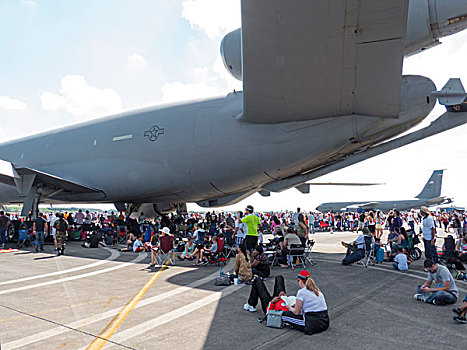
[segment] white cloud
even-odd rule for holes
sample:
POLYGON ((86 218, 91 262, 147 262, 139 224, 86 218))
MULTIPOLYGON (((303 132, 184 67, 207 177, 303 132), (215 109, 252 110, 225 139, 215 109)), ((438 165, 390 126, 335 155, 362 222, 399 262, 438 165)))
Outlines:
POLYGON ((61 88, 59 94, 45 91, 41 93, 41 104, 44 111, 65 109, 69 113, 76 116, 82 116, 93 117, 104 116, 117 113, 122 111, 122 104, 120 96, 115 90, 107 88, 102 89, 88 85, 84 77, 79 75, 67 75, 61 81, 61 88))
POLYGON ((240 0, 184 0, 182 15, 190 24, 193 29, 203 31, 209 38, 217 38, 226 32, 239 28, 241 24, 240 5, 240 0))
POLYGON ((161 90, 162 90, 162 100, 165 102, 169 102, 189 100, 200 98, 207 98, 217 96, 221 93, 218 88, 215 87, 203 82, 191 83, 173 82, 164 85, 161 90))
POLYGON ((0 108, 7 110, 26 110, 27 106, 27 104, 19 100, 6 96, 0 96, 0 108))
POLYGON ((65 99, 64 97, 57 94, 45 91, 43 92, 42 92, 40 97, 41 101, 42 108, 45 110, 57 110, 65 107, 65 99))
MULTIPOLYGON (((187 81, 183 82, 177 81, 165 84, 161 89, 162 93, 162 100, 165 102, 181 101, 199 98, 206 98, 215 97, 220 95, 224 95, 233 90, 232 84, 229 84, 227 74, 224 73, 219 66, 219 60, 217 60, 212 69, 205 67, 195 67, 187 76, 187 81)), ((241 89, 241 83, 232 78, 235 88, 241 89)))
POLYGON ((135 53, 133 53, 133 54, 127 57, 127 67, 130 73, 135 73, 137 74, 142 72, 146 69, 147 65, 147 63, 146 59, 142 56, 135 53))
POLYGON ((39 6, 37 2, 33 0, 21 0, 20 3, 22 5, 26 6, 37 7, 39 6))

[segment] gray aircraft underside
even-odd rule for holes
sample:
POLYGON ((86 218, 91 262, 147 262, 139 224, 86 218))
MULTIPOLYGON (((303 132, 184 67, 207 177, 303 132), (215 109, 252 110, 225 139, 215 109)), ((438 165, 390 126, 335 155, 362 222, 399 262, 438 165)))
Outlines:
POLYGON ((14 177, 0 176, 0 204, 23 203, 28 210, 39 203, 86 202, 114 203, 122 210, 126 204, 147 204, 158 210, 172 209, 177 204, 196 202, 205 208, 233 204, 256 192, 266 195, 295 187, 305 194, 309 191, 307 181, 373 156, 463 124, 467 122, 466 96, 460 81, 452 80, 439 92, 430 79, 420 76, 401 76, 403 55, 414 54, 439 43, 438 38, 463 30, 467 25, 467 2, 460 0, 407 0, 390 1, 376 0, 364 2, 352 1, 345 8, 342 1, 331 1, 328 5, 312 1, 242 1, 242 31, 234 31, 223 39, 221 50, 226 67, 234 76, 243 80, 244 91, 231 93, 224 97, 137 110, 0 144, 0 158, 12 164, 14 177), (436 123, 415 138, 384 142, 410 129, 424 120, 433 109, 437 99, 449 109, 436 123), (346 23, 346 30, 341 32, 342 23, 346 23), (282 11, 282 17, 274 15, 282 11))

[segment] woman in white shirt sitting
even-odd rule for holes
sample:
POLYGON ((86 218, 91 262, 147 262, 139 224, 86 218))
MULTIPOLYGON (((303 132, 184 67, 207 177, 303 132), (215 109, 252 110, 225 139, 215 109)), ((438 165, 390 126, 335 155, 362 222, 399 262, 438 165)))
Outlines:
POLYGON ((305 334, 310 335, 323 332, 328 329, 330 322, 326 302, 324 296, 316 285, 309 272, 303 269, 297 276, 297 280, 301 289, 297 293, 296 298, 296 302, 294 306, 286 306, 290 311, 283 312, 282 317, 283 321, 296 329, 304 332, 305 334))

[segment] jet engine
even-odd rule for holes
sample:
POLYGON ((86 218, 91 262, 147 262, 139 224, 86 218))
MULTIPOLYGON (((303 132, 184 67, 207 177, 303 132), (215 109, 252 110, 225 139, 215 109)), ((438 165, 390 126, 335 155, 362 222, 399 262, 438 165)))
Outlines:
MULTIPOLYGON (((406 37, 405 55, 410 55, 418 53, 439 44, 439 39, 441 38, 461 31, 467 27, 467 0, 409 0, 409 7, 406 37)), ((242 39, 241 28, 226 34, 221 43, 220 51, 225 67, 234 78, 242 81, 242 39)))

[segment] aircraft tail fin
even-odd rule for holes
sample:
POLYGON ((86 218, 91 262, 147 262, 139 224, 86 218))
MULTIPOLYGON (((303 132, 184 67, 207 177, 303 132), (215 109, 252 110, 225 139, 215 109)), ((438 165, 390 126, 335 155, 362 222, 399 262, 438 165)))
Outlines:
POLYGON ((462 104, 466 99, 467 95, 460 79, 458 78, 451 78, 440 91, 433 92, 433 95, 437 97, 440 104, 447 106, 451 106, 458 105, 462 104))
POLYGON ((439 197, 441 193, 442 180, 443 176, 443 170, 435 170, 432 174, 428 181, 425 185, 421 192, 416 197, 416 198, 421 199, 429 199, 439 197))

